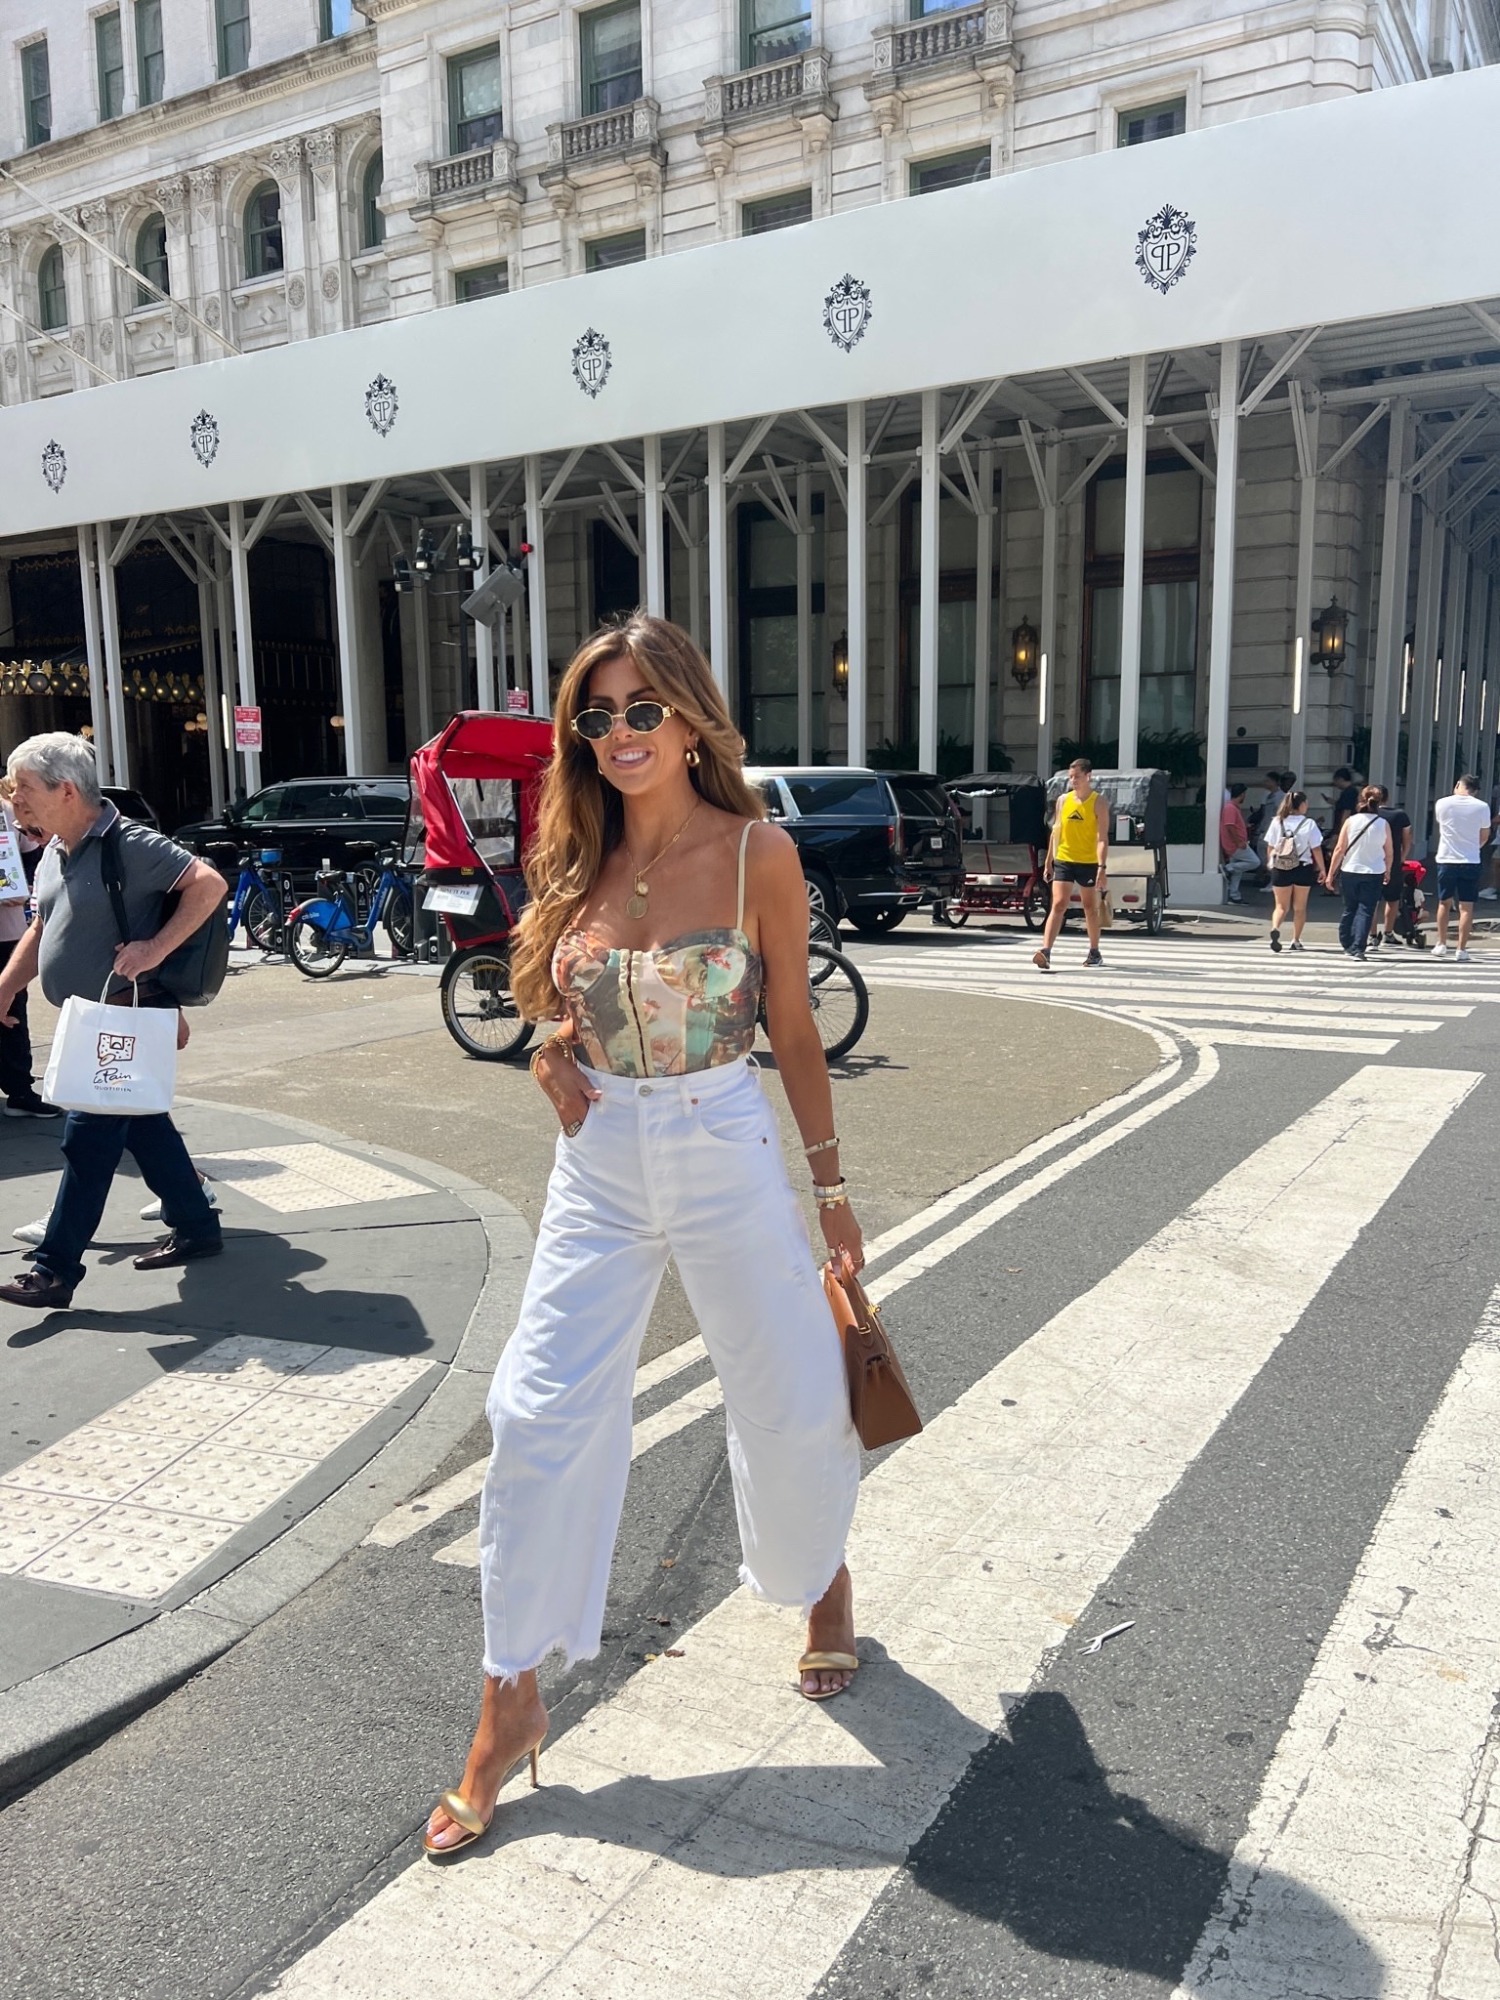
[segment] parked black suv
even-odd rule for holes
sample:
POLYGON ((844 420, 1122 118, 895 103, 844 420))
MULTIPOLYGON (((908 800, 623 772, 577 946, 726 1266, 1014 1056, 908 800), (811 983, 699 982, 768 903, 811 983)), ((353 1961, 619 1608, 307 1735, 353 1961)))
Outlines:
POLYGON ((766 799, 769 817, 786 828, 799 849, 811 901, 835 918, 843 914, 863 934, 875 935, 894 928, 910 910, 957 892, 963 878, 960 825, 936 775, 843 767, 759 768, 745 772, 766 799))
POLYGON ((222 817, 180 827, 174 837, 184 847, 207 858, 232 877, 238 855, 267 847, 281 850, 281 864, 296 877, 313 875, 326 857, 335 868, 370 861, 369 845, 379 850, 401 844, 410 803, 408 778, 396 776, 294 779, 269 786, 226 811, 222 817), (351 856, 350 842, 361 849, 351 856))

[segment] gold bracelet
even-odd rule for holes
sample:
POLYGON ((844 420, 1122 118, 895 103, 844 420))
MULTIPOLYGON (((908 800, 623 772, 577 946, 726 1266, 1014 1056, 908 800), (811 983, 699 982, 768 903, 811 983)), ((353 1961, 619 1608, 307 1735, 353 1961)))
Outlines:
POLYGON ((561 1050, 570 1062, 576 1062, 571 1050, 569 1039, 559 1030, 547 1037, 537 1048, 529 1062, 529 1070, 534 1081, 539 1081, 537 1073, 539 1063, 549 1050, 555 1047, 561 1050))
POLYGON ((846 1192, 829 1196, 819 1195, 815 1197, 817 1207, 821 1210, 828 1210, 849 1205, 849 1198, 846 1192))

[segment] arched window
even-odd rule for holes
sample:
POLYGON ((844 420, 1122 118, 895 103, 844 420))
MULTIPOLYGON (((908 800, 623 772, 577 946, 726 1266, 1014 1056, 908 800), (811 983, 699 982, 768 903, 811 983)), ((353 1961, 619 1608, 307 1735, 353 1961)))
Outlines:
POLYGON ((362 247, 367 250, 379 247, 385 241, 386 219, 378 204, 383 185, 384 174, 383 151, 377 150, 369 161, 363 177, 361 207, 361 229, 362 247))
POLYGON ((44 330, 53 331, 66 328, 69 322, 64 256, 60 246, 55 245, 48 249, 41 260, 38 271, 39 313, 40 324, 44 330))
POLYGON ((245 273, 248 280, 281 272, 284 264, 280 190, 274 181, 266 181, 255 188, 246 205, 244 227, 245 273))
POLYGON ((137 307, 144 307, 160 303, 156 293, 170 293, 170 273, 167 249, 166 227, 163 215, 158 212, 149 216, 137 232, 134 262, 135 268, 148 283, 156 288, 156 292, 137 287, 137 307))

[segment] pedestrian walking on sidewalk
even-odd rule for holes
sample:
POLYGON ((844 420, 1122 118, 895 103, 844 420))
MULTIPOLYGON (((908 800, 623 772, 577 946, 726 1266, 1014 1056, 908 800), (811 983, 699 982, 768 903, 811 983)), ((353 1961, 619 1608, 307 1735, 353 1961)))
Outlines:
POLYGON ((1221 810, 1220 819, 1221 864, 1227 883, 1227 901, 1236 904, 1243 902, 1242 885, 1245 876, 1260 871, 1260 858, 1252 845, 1243 809, 1246 787, 1242 782, 1228 788, 1221 810))
POLYGON ((1379 912, 1371 932, 1370 945, 1398 945, 1401 941, 1398 928, 1402 898, 1403 868, 1410 855, 1414 838, 1411 818, 1404 810, 1391 804, 1388 787, 1379 785, 1380 813, 1392 830, 1393 860, 1391 871, 1382 889, 1383 916, 1379 912))
POLYGON ((1267 825, 1266 850, 1274 902, 1269 941, 1273 954, 1282 951, 1281 931, 1290 913, 1293 927, 1291 949, 1300 953, 1312 885, 1325 879, 1321 831, 1314 819, 1307 812, 1307 794, 1295 789, 1285 796, 1280 808, 1267 825))
POLYGON ((1328 868, 1327 882, 1329 889, 1342 889, 1344 909, 1338 926, 1341 947, 1360 964, 1367 963, 1367 939, 1393 865, 1393 844, 1390 824, 1380 815, 1381 787, 1367 784, 1359 794, 1355 811, 1343 821, 1328 868))
POLYGON ((555 1651, 569 1663, 598 1653, 612 1554, 629 1470, 636 1358, 669 1253, 674 1259, 723 1386, 744 1579, 753 1591, 808 1616, 808 1649, 799 1663, 801 1693, 818 1700, 843 1692, 858 1664, 845 1547, 860 1471, 841 1350, 780 1149, 777 1123, 750 1057, 762 995, 776 1066, 805 1147, 826 1251, 861 1266, 862 1238, 842 1180, 827 1070, 808 999, 805 891, 797 852, 742 777, 743 745, 701 652, 675 625, 640 614, 587 640, 564 673, 555 704, 555 744, 526 871, 531 895, 511 952, 512 992, 527 1018, 564 1020, 532 1058, 533 1076, 557 1112, 561 1133, 518 1325, 497 1369, 487 1405, 494 1441, 479 1521, 485 1652, 482 1710, 461 1783, 430 1815, 424 1845, 438 1856, 468 1844, 487 1828, 507 1774, 537 1753, 548 1726, 536 1669, 555 1651))
POLYGON ((1482 794, 1482 779, 1469 773, 1458 780, 1453 794, 1438 801, 1433 811, 1440 837, 1436 856, 1437 876, 1436 958, 1448 955, 1449 909, 1457 907, 1457 961, 1468 962, 1475 903, 1479 894, 1483 851, 1491 840, 1493 829, 1491 811, 1482 794))
MULTIPOLYGON (((0 974, 0 1023, 13 1021, 12 1004, 38 974, 47 1000, 58 1006, 70 995, 96 1000, 114 982, 137 982, 139 1005, 176 1007, 149 975, 224 903, 227 885, 212 867, 153 830, 124 818, 101 797, 94 751, 84 739, 58 731, 29 738, 8 759, 17 819, 51 837, 35 873, 36 916, 0 974), (103 838, 115 830, 125 912, 136 941, 122 943, 104 870, 103 838), (169 892, 178 899, 170 917, 163 910, 169 892)), ((170 1115, 118 1116, 70 1110, 63 1128, 64 1174, 32 1270, 0 1288, 0 1300, 36 1308, 66 1307, 84 1273, 82 1254, 96 1231, 121 1154, 129 1148, 152 1192, 160 1199, 169 1235, 134 1262, 139 1270, 167 1269, 221 1251, 221 1227, 170 1115)), ((179 1015, 179 1048, 187 1032, 179 1015)))
POLYGON ((1051 973, 1051 951, 1065 922, 1073 890, 1077 889, 1083 909, 1089 944, 1086 967, 1101 967, 1101 896, 1105 893, 1109 830, 1107 802, 1092 786, 1092 762, 1080 756, 1069 767, 1069 787, 1061 794, 1054 811, 1044 869, 1044 879, 1052 885, 1052 899, 1040 948, 1033 954, 1033 962, 1043 973, 1051 973))
MULTIPOLYGON (((35 1085, 25 992, 17 995, 11 1008, 9 1024, 0 1023, 0 1092, 4 1097, 4 1116, 18 1119, 57 1120, 62 1114, 42 1099, 35 1085)), ((0 971, 8 964, 27 929, 27 893, 10 893, 14 885, 0 880, 0 971)), ((0 813, 23 875, 35 865, 29 858, 39 852, 42 842, 22 831, 15 819, 11 802, 14 788, 9 778, 0 779, 0 813)))

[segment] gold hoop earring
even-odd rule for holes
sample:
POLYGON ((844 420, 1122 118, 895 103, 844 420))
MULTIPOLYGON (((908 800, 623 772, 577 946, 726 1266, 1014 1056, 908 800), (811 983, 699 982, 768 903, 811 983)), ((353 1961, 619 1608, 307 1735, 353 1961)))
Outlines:
POLYGON ((701 760, 699 753, 695 745, 690 745, 685 752, 685 760, 689 768, 695 769, 699 767, 701 760))

